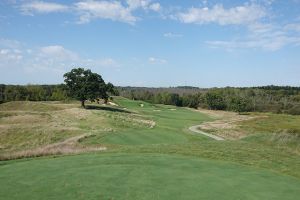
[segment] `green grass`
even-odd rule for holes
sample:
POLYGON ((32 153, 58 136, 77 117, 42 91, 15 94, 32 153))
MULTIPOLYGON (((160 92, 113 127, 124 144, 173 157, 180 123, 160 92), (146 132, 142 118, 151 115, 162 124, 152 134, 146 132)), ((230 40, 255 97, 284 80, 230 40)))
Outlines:
POLYGON ((159 144, 163 144, 186 143, 192 140, 205 140, 205 137, 194 137, 188 133, 187 128, 192 125, 198 124, 211 119, 209 117, 198 112, 193 112, 185 108, 180 108, 172 106, 159 105, 155 105, 139 101, 133 101, 123 98, 115 98, 115 102, 119 104, 122 108, 126 108, 126 111, 131 111, 131 115, 121 112, 106 115, 106 117, 111 118, 110 123, 112 128, 114 126, 115 131, 106 135, 97 135, 84 141, 85 144, 107 144, 130 145, 159 144), (155 122, 155 126, 152 128, 140 126, 132 126, 132 123, 122 123, 126 119, 128 119, 128 115, 132 119, 135 115, 147 117, 143 119, 151 120, 155 122), (145 105, 142 107, 139 105, 141 104, 145 105))
POLYGON ((94 104, 87 104, 90 109, 85 110, 79 108, 79 103, 41 102, 12 102, 0 105, 0 154, 38 147, 64 140, 70 137, 91 132, 91 136, 81 139, 79 145, 84 147, 97 146, 104 146, 108 148, 107 152, 87 153, 81 155, 52 158, 26 159, 14 161, 0 161, 0 199, 140 199, 297 199, 300 195, 300 157, 298 132, 300 124, 300 116, 265 114, 269 117, 240 122, 239 128, 247 132, 249 136, 241 140, 231 141, 214 141, 207 137, 189 132, 187 127, 207 121, 214 120, 206 115, 189 109, 163 105, 156 105, 140 101, 134 101, 119 97, 115 97, 113 101, 120 106, 101 106, 94 104))
POLYGON ((196 199, 263 199, 282 200, 297 199, 300 194, 300 180, 291 177, 275 174, 265 170, 259 170, 224 162, 206 160, 192 157, 173 155, 151 154, 91 154, 86 155, 41 159, 27 161, 7 162, 0 166, 0 199, 10 200, 11 199, 33 200, 37 199, 62 199, 66 200, 87 199, 126 199, 130 200, 135 199, 142 200, 151 199, 196 199))

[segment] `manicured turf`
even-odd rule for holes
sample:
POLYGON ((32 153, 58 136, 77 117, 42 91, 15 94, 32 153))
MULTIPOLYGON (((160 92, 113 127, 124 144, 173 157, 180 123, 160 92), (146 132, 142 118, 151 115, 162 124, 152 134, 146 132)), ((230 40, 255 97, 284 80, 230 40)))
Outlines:
POLYGON ((46 158, 27 161, 11 161, 0 164, 0 199, 7 200, 17 200, 64 199, 62 200, 91 199, 136 199, 140 200, 145 199, 170 199, 174 200, 179 199, 231 199, 264 199, 281 200, 298 199, 300 195, 300 180, 290 177, 276 174, 263 170, 254 169, 224 162, 212 161, 197 158, 174 155, 150 154, 91 154, 87 155, 83 155, 53 158, 46 158))
MULTIPOLYGON (((100 144, 98 143, 110 144, 133 145, 156 144, 165 144, 184 143, 189 142, 192 137, 193 141, 195 138, 188 132, 188 127, 206 121, 210 120, 209 117, 201 113, 192 111, 185 108, 179 108, 174 106, 158 105, 146 103, 147 102, 129 100, 121 97, 116 97, 115 102, 119 104, 121 108, 126 108, 125 111, 129 111, 133 114, 144 116, 156 123, 154 128, 136 127, 125 126, 116 119, 111 120, 111 124, 117 130, 112 134, 108 134, 103 137, 103 135, 97 135, 84 141, 85 143, 100 144)), ((209 138, 199 136, 195 139, 205 140, 209 138)), ((129 114, 119 113, 119 115, 127 115, 129 114)))

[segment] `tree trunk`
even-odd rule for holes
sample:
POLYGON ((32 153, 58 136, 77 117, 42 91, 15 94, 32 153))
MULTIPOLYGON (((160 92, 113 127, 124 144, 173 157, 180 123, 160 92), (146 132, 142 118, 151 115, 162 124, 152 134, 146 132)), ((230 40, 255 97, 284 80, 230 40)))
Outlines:
POLYGON ((81 107, 85 108, 85 100, 81 100, 81 107))

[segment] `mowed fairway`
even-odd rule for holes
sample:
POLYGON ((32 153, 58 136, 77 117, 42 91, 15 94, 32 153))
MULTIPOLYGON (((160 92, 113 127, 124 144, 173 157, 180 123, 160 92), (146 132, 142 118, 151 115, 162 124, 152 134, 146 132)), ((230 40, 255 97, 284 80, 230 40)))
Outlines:
MULTIPOLYGON (((101 135, 97 135, 86 140, 84 142, 93 144, 98 143, 109 144, 132 145, 157 144, 168 144, 185 143, 195 139, 188 131, 188 126, 210 120, 211 119, 207 116, 198 112, 193 112, 185 108, 179 108, 172 106, 150 104, 150 103, 139 101, 134 101, 119 97, 114 100, 121 108, 125 108, 125 110, 135 116, 144 116, 146 120, 154 122, 153 127, 143 128, 145 127, 140 128, 135 126, 131 126, 123 122, 130 119, 130 115, 121 113, 119 115, 123 114, 124 118, 117 118, 114 116, 109 116, 113 118, 111 124, 115 130, 113 134, 101 135)), ((206 140, 206 137, 197 137, 198 140, 206 140)), ((141 123, 138 120, 137 123, 141 123)))
POLYGON ((23 149, 30 149, 41 148, 45 145, 54 144, 64 141, 68 138, 84 134, 90 134, 76 142, 72 148, 88 149, 88 147, 107 147, 107 151, 85 152, 81 154, 66 156, 33 158, 5 161, 0 161, 0 200, 70 199, 121 200, 126 199, 130 200, 157 199, 171 200, 208 199, 265 199, 299 199, 300 193, 300 159, 296 144, 291 146, 286 144, 280 145, 276 143, 269 144, 263 140, 247 139, 232 141, 215 141, 205 136, 192 133, 187 128, 213 119, 202 113, 188 109, 171 106, 150 104, 145 102, 116 97, 113 101, 119 106, 101 106, 94 104, 89 104, 89 109, 85 110, 79 108, 77 103, 45 102, 12 102, 1 105, 0 126, 1 126, 0 155, 13 153, 23 149))
POLYGON ((231 199, 276 199, 280 200, 285 199, 298 199, 300 194, 300 181, 294 178, 286 176, 282 176, 263 170, 256 170, 249 168, 223 162, 211 161, 189 157, 152 154, 94 154, 90 155, 83 155, 55 158, 31 160, 24 162, 21 161, 6 163, 0 167, 0 199, 13 200, 20 199, 24 200, 55 199, 131 199, 173 199, 231 199))

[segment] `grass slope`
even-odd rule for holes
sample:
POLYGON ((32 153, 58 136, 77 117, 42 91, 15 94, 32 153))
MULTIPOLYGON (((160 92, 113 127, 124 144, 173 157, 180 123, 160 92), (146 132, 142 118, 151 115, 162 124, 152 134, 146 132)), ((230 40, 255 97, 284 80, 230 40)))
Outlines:
POLYGON ((181 156, 176 156, 153 154, 91 154, 89 155, 84 155, 64 157, 53 159, 39 159, 26 162, 10 162, 0 166, 0 199, 10 200, 11 199, 33 200, 37 199, 62 199, 66 200, 87 199, 137 199, 141 200, 152 199, 231 199, 263 199, 282 200, 297 199, 300 194, 300 180, 285 176, 279 176, 264 170, 256 170, 224 162, 212 161, 196 158, 181 156))

